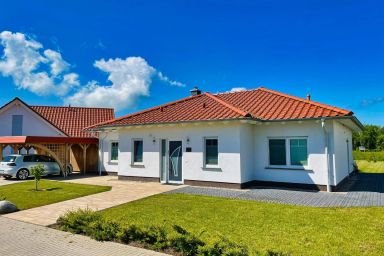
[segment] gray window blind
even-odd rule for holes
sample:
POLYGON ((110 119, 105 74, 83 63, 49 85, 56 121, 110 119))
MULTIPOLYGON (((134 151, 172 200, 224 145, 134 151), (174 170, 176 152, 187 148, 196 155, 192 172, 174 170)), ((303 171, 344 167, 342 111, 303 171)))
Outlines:
POLYGON ((22 134, 23 120, 23 116, 21 115, 13 115, 12 118, 12 136, 21 136, 22 134))

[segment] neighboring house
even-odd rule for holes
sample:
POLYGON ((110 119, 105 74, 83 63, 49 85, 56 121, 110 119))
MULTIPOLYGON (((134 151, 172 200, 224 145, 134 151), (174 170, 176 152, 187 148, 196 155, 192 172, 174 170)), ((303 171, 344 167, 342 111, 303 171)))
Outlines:
POLYGON ((197 88, 191 91, 193 95, 183 99, 118 118, 90 127, 86 130, 99 132, 101 163, 102 171, 117 174, 120 179, 151 181, 170 183, 241 188, 253 185, 282 185, 324 190, 337 187, 353 170, 352 145, 352 131, 361 131, 362 125, 350 111, 311 101, 310 97, 304 99, 263 88, 238 92, 213 94, 200 92, 197 88))
POLYGON ((51 155, 58 161, 62 168, 68 163, 71 163, 75 171, 79 171, 98 172, 98 140, 97 135, 83 131, 85 127, 105 121, 114 118, 114 110, 105 108, 89 108, 42 106, 30 106, 18 98, 16 98, 0 108, 0 157, 12 153, 35 153, 51 155))

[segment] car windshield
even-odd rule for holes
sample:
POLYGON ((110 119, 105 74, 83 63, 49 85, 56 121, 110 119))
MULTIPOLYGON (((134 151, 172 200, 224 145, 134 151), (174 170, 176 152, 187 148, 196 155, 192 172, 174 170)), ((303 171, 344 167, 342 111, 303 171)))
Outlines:
POLYGON ((5 162, 15 162, 16 158, 16 156, 5 156, 2 161, 5 162))

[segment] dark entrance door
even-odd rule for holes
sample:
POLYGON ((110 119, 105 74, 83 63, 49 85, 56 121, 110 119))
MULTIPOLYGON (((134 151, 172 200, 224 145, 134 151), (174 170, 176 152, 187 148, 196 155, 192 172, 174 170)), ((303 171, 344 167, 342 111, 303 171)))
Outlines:
POLYGON ((172 182, 181 182, 182 180, 182 141, 169 141, 169 163, 168 167, 169 173, 169 181, 172 182))

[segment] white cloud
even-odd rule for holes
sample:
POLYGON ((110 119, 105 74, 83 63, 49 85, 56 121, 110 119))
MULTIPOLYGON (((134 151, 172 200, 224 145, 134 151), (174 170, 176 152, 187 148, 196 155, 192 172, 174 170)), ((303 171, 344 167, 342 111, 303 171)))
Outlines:
POLYGON ((129 57, 125 59, 115 58, 117 59, 101 60, 94 62, 95 67, 109 74, 108 79, 111 83, 111 85, 101 85, 96 81, 92 81, 73 95, 66 98, 65 101, 66 104, 86 106, 94 106, 113 107, 118 110, 134 106, 137 100, 141 96, 149 96, 149 91, 152 78, 157 71, 152 67, 141 57, 129 57))
POLYGON ((170 79, 166 76, 162 74, 163 73, 159 71, 157 74, 158 74, 159 79, 168 83, 173 86, 179 87, 183 87, 187 86, 185 84, 178 81, 175 81, 170 79))
POLYGON ((0 32, 0 43, 3 48, 3 55, 0 59, 0 73, 4 76, 11 77, 18 88, 22 89, 26 89, 36 94, 41 95, 55 94, 56 95, 65 95, 73 87, 80 85, 77 79, 78 75, 73 73, 61 75, 69 68, 69 64, 63 60, 60 53, 52 50, 48 49, 41 53, 43 49, 43 45, 21 33, 14 33, 7 31, 0 32))
POLYGON ((238 92, 248 90, 244 87, 236 87, 232 88, 229 92, 238 92))
POLYGON ((173 86, 184 87, 185 84, 172 80, 148 64, 146 60, 140 57, 129 57, 125 59, 120 58, 105 60, 103 59, 95 61, 94 66, 104 72, 108 74, 108 84, 101 83, 97 81, 90 81, 81 87, 78 74, 69 72, 71 65, 64 60, 60 52, 49 49, 44 49, 43 45, 34 39, 21 33, 15 33, 4 31, 0 33, 0 45, 3 46, 3 55, 0 59, 0 75, 12 77, 16 86, 20 89, 25 89, 39 95, 58 95, 63 97, 65 104, 69 104, 77 106, 113 107, 117 110, 121 110, 135 105, 140 97, 145 96, 149 96, 152 79, 156 78, 173 86))

